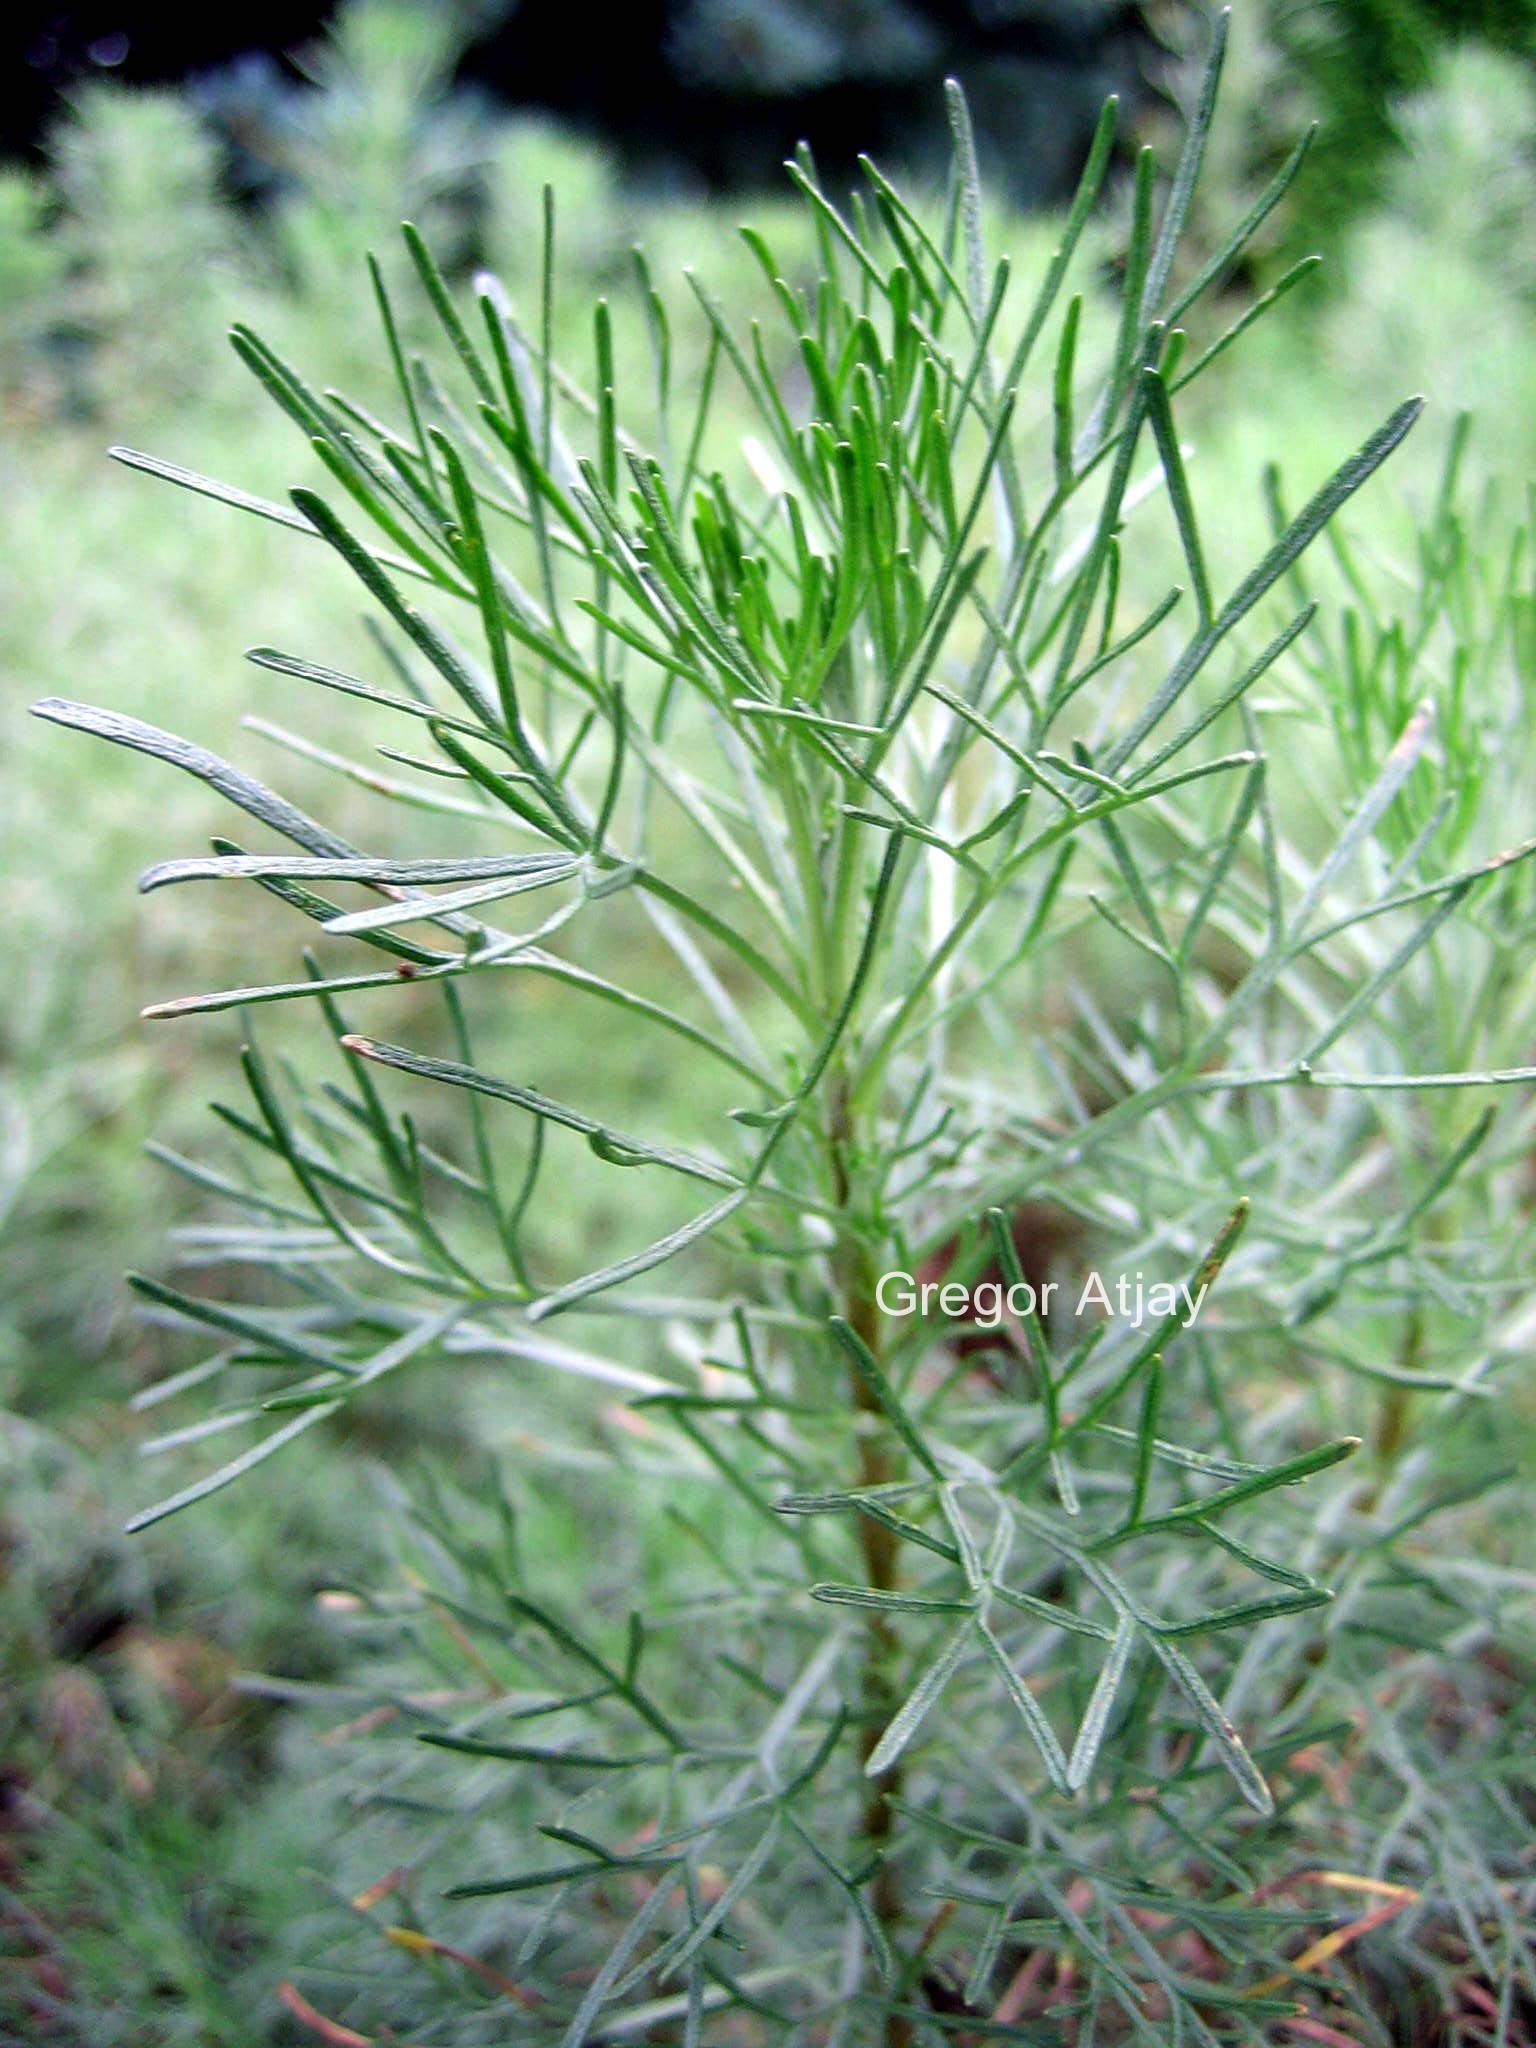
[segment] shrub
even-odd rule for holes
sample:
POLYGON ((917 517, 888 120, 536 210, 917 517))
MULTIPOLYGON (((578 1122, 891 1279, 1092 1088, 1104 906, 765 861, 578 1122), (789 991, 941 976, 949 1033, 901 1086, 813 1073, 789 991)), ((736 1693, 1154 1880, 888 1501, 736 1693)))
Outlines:
POLYGON ((246 1108, 219 1110, 239 1164, 168 1160, 232 1212, 198 1249, 252 1275, 240 1298, 136 1279, 150 1312, 215 1344, 163 1391, 223 1401, 164 1444, 248 1434, 240 1453, 142 1514, 143 1526, 243 1477, 306 1432, 366 1424, 398 1375, 505 1370, 528 1474, 429 1495, 401 1533, 416 1554, 377 1619, 403 1632, 419 1677, 393 1695, 421 1738, 411 1867, 358 1896, 423 1981, 337 1968, 287 2003, 313 2029, 434 2026, 437 2038, 919 2041, 946 2037, 1253 2039, 1356 2011, 1377 2040, 1422 2002, 1509 2012, 1525 1954, 1515 1816, 1530 1770, 1496 1728, 1527 1682, 1493 1637, 1500 1571, 1419 1539, 1497 1480, 1477 1414, 1517 1336, 1531 1111, 1519 952, 1531 931, 1527 854, 1497 835, 1520 787, 1507 733, 1534 617, 1526 542, 1485 571, 1447 485, 1398 620, 1351 548, 1334 543, 1351 605, 1337 626, 1301 584, 1303 556, 1414 425, 1408 400, 1292 512, 1272 483, 1273 544, 1234 579, 1207 552, 1174 407, 1252 315, 1189 360, 1180 323, 1282 194, 1296 160, 1194 276, 1177 265, 1220 72, 1221 34, 1168 188, 1141 157, 1120 304, 1102 332, 1069 277, 1110 156, 1108 109, 1058 249, 1022 308, 986 252, 968 117, 957 92, 949 204, 930 222, 880 176, 839 208, 803 156, 792 168, 821 252, 805 295, 750 232, 772 326, 743 325, 696 280, 693 356, 646 272, 634 349, 600 302, 589 369, 555 362, 548 293, 529 329, 489 278, 461 311, 414 230, 406 246, 446 342, 446 370, 413 360, 374 266, 396 421, 321 392, 248 329, 234 343, 333 480, 278 507, 140 455, 128 461, 282 523, 337 554, 377 611, 387 685, 266 647, 260 669, 350 700, 388 763, 324 757, 420 822, 416 847, 368 853, 204 748, 108 711, 46 699, 40 713, 196 775, 286 848, 236 842, 152 868, 142 886, 248 881, 318 928, 299 969, 153 1005, 152 1017, 244 1013, 246 1108), (1391 1921, 1398 1982, 1316 1979, 1319 1965, 1391 1921), (324 1028, 332 1075, 274 1054, 267 1018, 308 1004, 324 1028), (642 1039, 666 1049, 636 1131, 620 1124, 615 1075, 642 1039), (552 1514, 592 1546, 583 1579, 542 1571, 552 1514), (476 1051, 510 1008, 516 1070, 491 1071, 476 1051), (458 1905, 417 1904, 411 1868, 431 1854, 458 1905), (569 1221, 593 1185, 618 1189, 583 1242, 569 1221), (401 1021, 391 1039, 358 1028, 370 996, 401 1021), (735 381, 752 431, 728 433, 722 393, 735 381), (1332 1897, 1351 1922, 1317 1940, 1332 1897))
POLYGON ((221 268, 230 260, 233 236, 219 184, 218 151, 187 103, 169 91, 126 92, 106 83, 83 88, 50 140, 60 211, 50 247, 40 234, 32 246, 65 270, 53 293, 56 316, 49 339, 78 406, 95 407, 100 358, 109 357, 117 374, 114 395, 133 405, 177 390, 188 353, 208 345, 216 331, 216 287, 221 268), (168 210, 178 223, 174 235, 164 230, 168 210))

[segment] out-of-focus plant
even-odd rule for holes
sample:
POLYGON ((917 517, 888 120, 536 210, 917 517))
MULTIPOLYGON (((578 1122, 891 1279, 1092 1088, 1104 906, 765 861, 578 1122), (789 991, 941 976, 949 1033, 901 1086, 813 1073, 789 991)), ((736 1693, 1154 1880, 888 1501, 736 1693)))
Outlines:
POLYGON ((489 134, 483 107, 450 89, 463 27, 452 8, 422 8, 391 0, 353 0, 339 12, 333 30, 304 60, 311 89, 293 99, 275 142, 287 196, 278 200, 276 214, 285 263, 302 292, 327 293, 334 288, 357 249, 380 236, 404 214, 420 223, 449 269, 457 272, 475 246, 489 134))
POLYGON ((42 350, 47 337, 49 309, 54 305, 67 260, 58 242, 47 233, 49 195, 43 181, 32 172, 15 166, 0 170, 0 392, 9 403, 23 402, 38 388, 43 375, 42 350))
POLYGON ((336 1677, 336 1628, 307 1596, 315 1557, 350 1536, 346 1502, 322 1487, 262 1523, 205 1520, 197 1550, 124 1538, 112 1500, 131 1461, 103 1443, 0 1412, 0 1663, 5 1673, 4 1856, 0 1876, 0 2039, 82 2047, 134 2040, 256 2042, 270 2035, 271 1937, 288 1949, 308 1903, 304 1874, 326 1850, 332 1777, 323 1744, 291 1747, 280 1772, 286 1715, 236 1686, 241 1661, 280 1662, 291 1683, 319 1688, 336 1677))
MULTIPOLYGON (((549 189, 559 194, 559 234, 554 256, 559 271, 581 281, 584 298, 592 295, 593 287, 614 284, 627 267, 642 217, 659 211, 654 194, 646 206, 627 190, 616 165, 599 146, 539 119, 513 118, 498 128, 487 163, 483 239, 487 264, 501 276, 532 278, 535 260, 545 235, 544 194, 549 189)), ((697 230, 697 214, 688 216, 697 230)))
MULTIPOLYGON (((943 2035, 1262 2040, 1303 2013, 1319 1962, 1370 1930, 1310 1942, 1328 1884, 1459 1935, 1417 1962, 1508 2006, 1523 1958, 1517 1867, 1444 1895, 1462 1865, 1388 1876, 1407 1823, 1339 1853, 1327 1801, 1366 1657, 1420 1646, 1438 1684, 1472 1694, 1425 1640, 1446 1601, 1485 1609, 1496 1580, 1420 1561, 1409 1540, 1439 1506, 1408 1405, 1475 1406, 1505 1358, 1528 1234, 1529 1044, 1478 1024, 1467 962, 1507 996, 1530 934, 1529 843, 1485 842, 1460 792, 1491 746, 1489 714, 1439 671, 1477 598, 1499 622, 1484 667, 1529 626, 1529 562, 1489 592, 1448 563, 1405 668, 1381 610, 1340 628, 1360 667, 1340 678, 1302 558, 1415 423, 1406 401, 1293 510, 1276 484, 1274 540, 1229 589, 1215 583, 1178 425, 1178 396, 1243 334, 1247 313, 1197 355, 1180 324, 1283 195, 1300 154, 1185 284, 1174 268, 1213 113, 1222 29, 1169 184, 1140 158, 1119 305, 1104 324, 1072 275, 1112 146, 1109 107, 1057 251, 1022 293, 989 249, 963 97, 948 206, 930 220, 872 166, 847 207, 794 164, 820 258, 804 291, 757 234, 758 320, 689 280, 703 356, 678 378, 675 307, 640 273, 650 375, 621 388, 610 307, 596 305, 587 362, 556 361, 549 292, 527 325, 490 277, 462 309, 414 230, 406 248, 447 347, 431 366, 410 352, 376 264, 375 299, 398 388, 389 419, 308 381, 249 329, 235 346, 331 475, 284 507, 126 450, 133 464, 277 522, 340 559, 374 604, 388 676, 369 681, 293 651, 256 649, 263 673, 351 699, 378 758, 322 757, 435 835, 369 853, 204 748, 113 712, 49 698, 40 713, 200 777, 249 822, 143 886, 246 880, 311 923, 315 952, 149 1014, 244 1012, 246 1105, 219 1109, 241 1164, 170 1159, 229 1216, 184 1244, 190 1262, 250 1272, 239 1297, 136 1279, 151 1314, 213 1342, 152 1398, 215 1400, 160 1448, 239 1437, 237 1453, 139 1518, 186 1509, 317 1429, 369 1416, 394 1376, 504 1360, 511 1404, 543 1416, 537 1488, 582 1487, 596 1539, 589 1586, 545 1587, 512 1511, 448 1500, 422 1509, 405 1624, 454 1683, 404 1702, 434 1758, 414 1804, 461 1906, 390 1919, 388 1942, 438 1973, 431 2022, 460 2039, 801 2038, 900 2044, 943 2035), (540 1035, 584 1014, 663 1046, 676 1078, 645 1132, 618 1127, 601 1050, 577 1100, 540 1087, 540 1035), (580 1171, 612 1177, 612 1242, 555 1271, 561 1193, 580 1171), (1054 1204, 1064 1300, 1037 1314, 1027 1216, 1054 1204), (332 1077, 280 1057, 264 1014, 317 1011, 332 1077), (488 1072, 475 1047, 491 1004, 528 1019, 517 1069, 488 1072), (1148 1312, 1089 1313, 1086 1273, 1158 1284, 1148 1312), (618 1519, 679 1538, 624 1571, 602 1533, 618 1519), (627 1404, 598 1456, 575 1420, 595 1388, 627 1404), (744 392, 754 431, 731 446, 712 423, 726 381, 744 392), (938 1318, 907 1313, 904 1274, 948 1281, 938 1318), (371 993, 405 1012, 398 1040, 358 1029, 371 993), (1011 1310, 979 1334, 988 1265, 1011 1310), (1468 1246, 1497 1203, 1517 1226, 1468 1246), (1364 1467, 1321 1481, 1371 1434, 1364 1467)), ((420 2025, 421 1995, 330 1975, 288 2002, 314 2028, 420 2025)))
POLYGON ((77 365, 77 390, 86 403, 100 403, 96 367, 111 362, 114 394, 135 402, 168 396, 185 374, 188 352, 208 348, 216 328, 219 276, 233 248, 229 216, 221 195, 217 147, 186 100, 169 91, 127 92, 106 83, 84 88, 51 142, 61 213, 55 234, 66 272, 53 333, 54 351, 71 350, 77 365))
MULTIPOLYGON (((1277 240, 1293 256, 1339 240, 1356 222, 1399 206, 1399 178, 1425 155, 1424 113, 1434 125, 1446 90, 1461 100, 1461 151, 1481 148, 1495 188, 1529 172, 1529 121, 1510 135, 1508 108, 1536 88, 1536 7, 1528 0, 1266 0, 1251 11, 1228 102, 1235 114, 1214 161, 1218 180, 1234 185, 1263 182, 1285 156, 1297 131, 1311 121, 1319 128, 1311 163, 1265 240, 1277 240)), ((1192 41, 1208 7, 1200 1, 1152 10, 1174 47, 1192 41)), ((1439 168, 1440 199, 1464 206, 1474 221, 1485 213, 1490 193, 1479 182, 1457 183, 1439 168)), ((1432 157, 1443 138, 1429 138, 1432 157)))
POLYGON ((1536 174, 1536 67, 1470 48, 1445 61, 1433 85, 1401 108, 1398 121, 1407 146, 1385 166, 1380 206, 1354 223, 1343 246, 1353 284, 1371 310, 1369 319, 1356 326, 1340 294, 1327 309, 1319 337, 1335 373, 1357 390, 1372 372, 1386 336, 1412 360, 1440 363, 1438 394, 1446 404, 1474 408, 1513 466, 1529 459, 1530 442, 1521 443, 1531 414, 1529 323, 1536 300, 1536 237, 1529 200, 1536 174))
POLYGON ((389 233, 403 215, 421 221, 446 265, 461 274, 481 251, 491 190, 489 169, 505 127, 478 98, 452 87, 453 68, 466 26, 453 12, 354 0, 303 58, 309 81, 300 89, 260 66, 184 92, 95 83, 78 92, 48 134, 48 171, 0 176, 0 386, 23 411, 70 410, 142 415, 181 399, 187 361, 203 358, 220 323, 258 297, 277 321, 314 327, 346 317, 338 282, 353 251, 389 233), (261 192, 261 204, 236 205, 241 190, 261 192))

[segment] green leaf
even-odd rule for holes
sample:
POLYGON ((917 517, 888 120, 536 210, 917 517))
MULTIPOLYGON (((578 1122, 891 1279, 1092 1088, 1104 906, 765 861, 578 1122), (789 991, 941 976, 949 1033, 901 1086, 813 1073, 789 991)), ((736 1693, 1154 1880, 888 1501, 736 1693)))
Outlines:
POLYGON ((1001 1643, 983 1619, 978 1625, 982 1641, 1003 1680, 1006 1689, 1040 1754, 1051 1782, 1059 1791, 1069 1794, 1075 1789, 1069 1773, 1067 1762, 1054 1731, 1023 1679, 1019 1676, 1001 1643))
POLYGON ((529 1763, 544 1769, 570 1769, 594 1772, 624 1772, 672 1762, 674 1753, 670 1750, 632 1755, 614 1755, 542 1745, 510 1743, 469 1735, 427 1730, 416 1738, 426 1745, 462 1754, 501 1761, 529 1763))
POLYGON ((893 1765, 905 1750, 973 1643, 976 1627, 974 1617, 967 1616, 948 1639, 936 1658, 925 1670, 910 1694, 886 1728, 864 1766, 866 1776, 879 1777, 893 1765))
POLYGON ((864 1340, 842 1316, 829 1317, 829 1327, 872 1397, 877 1407, 919 1463, 934 1478, 942 1478, 941 1469, 901 1402, 878 1359, 864 1340))
POLYGON ((1148 417, 1154 435, 1202 623, 1209 626, 1213 616, 1209 578, 1195 512, 1164 379, 1157 370, 1149 367, 1142 372, 1148 417))
POLYGON ((308 488, 295 488, 291 494, 293 502, 438 673, 445 680, 482 725, 494 732, 499 725, 499 707, 475 672, 414 604, 408 603, 394 587, 386 573, 324 501, 308 488))
POLYGON ((1122 1614, 1080 1723, 1066 1771, 1068 1789, 1074 1793, 1087 1785, 1102 1746, 1136 1638, 1135 1624, 1129 1616, 1122 1614))
POLYGON ((822 1602, 874 1610, 920 1614, 972 1612, 976 1606, 975 1599, 955 1599, 884 1591, 874 1588, 823 1582, 810 1586, 810 1596, 822 1602))
POLYGON ((1107 755, 1104 762, 1110 773, 1117 773, 1198 674, 1215 649, 1289 569, 1345 503, 1369 479, 1406 436, 1422 413, 1424 401, 1416 397, 1402 404, 1312 498, 1222 607, 1221 612, 1192 639, 1169 675, 1107 755))
MULTIPOLYGON (((344 858, 247 855, 204 857, 163 862, 147 869, 139 881, 141 893, 189 880, 259 878, 327 879, 404 886, 571 873, 574 864, 568 855, 535 853, 460 859, 393 860, 364 856, 344 858)), ((423 908, 431 908, 435 899, 424 899, 423 908)))
POLYGON ((1347 1437, 1319 1446, 1238 1481, 1200 1500, 1187 1502, 1167 1512, 1126 1526, 1099 1541, 1093 1549, 1105 1548, 1133 1534, 1138 1535, 1191 1522, 1202 1523, 1231 1507, 1264 1496, 1280 1487, 1295 1484, 1352 1456, 1361 1445, 1359 1437, 1347 1437))
POLYGON ((358 858, 357 850, 255 780, 200 746, 167 733, 136 718, 50 696, 31 706, 35 716, 100 737, 114 744, 161 759, 205 782, 236 806, 315 855, 330 858, 358 858))
POLYGON ((363 1059, 442 1084, 462 1088, 506 1102, 593 1140, 599 1139, 626 1156, 624 1163, 661 1165, 692 1178, 723 1186, 738 1186, 738 1178, 723 1167, 690 1154, 652 1145, 610 1129, 592 1117, 522 1085, 496 1079, 460 1062, 440 1059, 358 1034, 348 1034, 340 1041, 345 1050, 363 1059))
POLYGON ((1148 318, 1157 314, 1185 226, 1204 159, 1224 61, 1231 14, 1230 7, 1223 7, 1212 21, 1210 54, 1201 77, 1196 103, 1190 113, 1170 194, 1147 270, 1143 303, 1148 318))
POLYGON ((750 1198, 750 1189, 741 1189, 629 1256, 590 1272, 531 1303, 527 1312, 530 1321, 537 1321, 568 1311, 583 1302, 663 1264, 716 1230, 750 1198))
POLYGON ((1195 1712, 1197 1719, 1217 1748, 1221 1760, 1249 1806, 1266 1818, 1275 1811, 1271 1792, 1238 1733, 1187 1656, 1172 1643, 1153 1633, 1148 1637, 1154 1652, 1195 1712))
POLYGON ((1054 304, 1096 202, 1111 160, 1119 109, 1118 97, 1110 96, 1101 111, 1079 182, 1058 244, 1002 380, 1003 390, 1018 389, 1034 346, 1054 304))

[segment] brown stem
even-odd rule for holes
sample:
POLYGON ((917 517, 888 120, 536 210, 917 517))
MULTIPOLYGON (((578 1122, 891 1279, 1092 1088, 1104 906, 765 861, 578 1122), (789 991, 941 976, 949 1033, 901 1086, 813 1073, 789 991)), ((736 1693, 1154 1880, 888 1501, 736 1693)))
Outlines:
MULTIPOLYGON (((1368 1511, 1375 1508, 1393 1473, 1410 1436, 1412 1417, 1412 1389, 1396 1381, 1385 1383, 1378 1405, 1372 1443, 1374 1471, 1360 1505, 1368 1511)), ((1416 1310, 1410 1314, 1401 1359, 1403 1369, 1408 1372, 1417 1371, 1421 1360, 1423 1328, 1421 1315, 1416 1310)))
MULTIPOLYGON (((891 1801, 901 1788, 902 1772, 899 1760, 870 1782, 863 1815, 863 1835, 883 1859, 873 1881, 871 1901, 875 1917, 894 1947, 903 1909, 898 1872, 887 1854, 896 1819, 891 1801)), ((888 1615, 874 1610, 869 1614, 863 1674, 863 1722, 860 1740, 860 1763, 866 1765, 896 1704, 891 1674, 900 1647, 888 1615)), ((838 1257, 841 1311, 851 1328, 877 1358, 881 1349, 881 1318, 875 1292, 876 1280, 867 1248, 850 1237, 838 1257)), ((858 1467, 860 1488, 883 1486, 893 1475, 887 1426, 863 1377, 850 1367, 849 1387, 858 1422, 858 1467)), ((897 1540, 890 1528, 860 1515, 858 1526, 866 1583, 880 1591, 895 1591, 900 1578, 897 1540)), ((833 1086, 830 1136, 837 1204, 848 1209, 851 1194, 848 1154, 850 1136, 846 1085, 840 1080, 833 1086)), ((909 2020, 891 2013, 885 2022, 885 2048, 908 2048, 913 2036, 909 2020)))

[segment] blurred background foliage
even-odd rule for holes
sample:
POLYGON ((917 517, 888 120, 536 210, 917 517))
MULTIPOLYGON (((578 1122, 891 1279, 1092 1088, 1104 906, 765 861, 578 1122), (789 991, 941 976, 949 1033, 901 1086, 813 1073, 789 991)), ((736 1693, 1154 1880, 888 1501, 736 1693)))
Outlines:
MULTIPOLYGON (((307 2038, 271 1996, 281 1962, 332 1900, 338 1832, 355 1827, 347 1736, 380 1671, 368 1614, 354 1596, 399 1538, 379 1499, 434 1452, 465 1484, 528 1423, 480 1386, 454 1408, 420 1395, 380 1438, 293 1459, 278 1479, 130 1544, 117 1531, 150 1486, 135 1457, 149 1423, 125 1405, 163 1356, 163 1334, 130 1318, 119 1272, 161 1259, 166 1229, 188 1221, 187 1195, 143 1161, 145 1139, 186 1140, 230 1054, 233 1030, 138 1025, 140 1003, 238 976, 237 935, 190 891, 141 913, 128 879, 153 856, 194 846, 209 827, 205 795, 21 724, 22 705, 53 689, 177 727, 260 766, 240 714, 265 707, 239 652, 255 637, 352 666, 369 651, 351 607, 279 529, 171 498, 103 457, 107 440, 128 441, 273 498, 296 480, 293 449, 220 339, 231 317, 247 318, 318 375, 366 391, 363 250, 393 263, 400 219, 415 219, 452 273, 484 263, 534 296, 546 184, 557 194, 556 304, 575 355, 597 293, 626 308, 628 346, 641 348, 630 248, 640 238, 665 284, 693 263, 728 301, 753 289, 731 192, 768 185, 785 149, 807 132, 832 175, 861 148, 921 178, 937 163, 944 72, 965 79, 1015 268, 1039 270, 1104 93, 1121 91, 1131 143, 1172 132, 1202 23, 1197 7, 1090 0, 674 0, 604 14, 568 5, 423 7, 355 0, 326 25, 286 12, 127 34, 107 16, 22 10, 0 181, 0 481, 8 514, 0 624, 9 706, 4 833, 8 977, 0 1030, 0 1651, 8 1731, 0 1767, 0 2023, 21 2040, 249 2044, 307 2038)), ((1384 545, 1430 502, 1452 414, 1474 411, 1472 468, 1524 483, 1536 468, 1536 7, 1527 0, 1268 0, 1240 7, 1201 231, 1210 247, 1312 120, 1315 151, 1243 283, 1261 291, 1313 249, 1327 260, 1253 341, 1242 381, 1215 370, 1189 409, 1206 501, 1231 508, 1212 550, 1235 561, 1262 528, 1261 466, 1277 448, 1304 484, 1405 390, 1429 391, 1442 423, 1409 448, 1375 509, 1384 545)), ((594 1523, 624 1541, 611 1503, 531 1502, 528 1539, 583 1570, 594 1523)), ((754 190, 750 211, 810 267, 800 217, 754 190)), ((1100 228, 1099 264, 1113 278, 1126 204, 1124 184, 1100 228)), ((596 1241, 604 1220, 575 1189, 559 1228, 596 1241)), ((637 1053, 619 1081, 637 1097, 668 1085, 637 1053)), ((287 784, 299 799, 322 765, 295 763, 287 784)))

